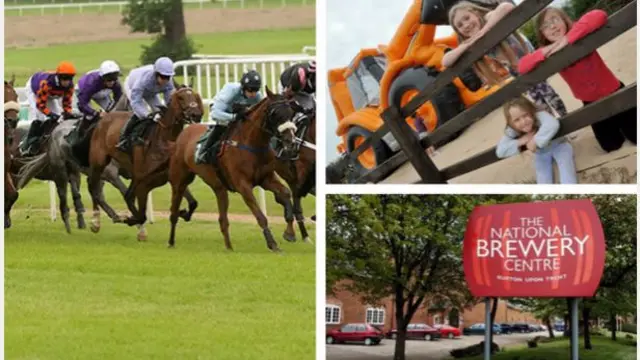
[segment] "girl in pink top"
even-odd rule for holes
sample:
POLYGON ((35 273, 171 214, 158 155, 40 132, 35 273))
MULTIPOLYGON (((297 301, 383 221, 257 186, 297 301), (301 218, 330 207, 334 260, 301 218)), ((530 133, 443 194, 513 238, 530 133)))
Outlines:
MULTIPOLYGON (((521 58, 519 62, 519 73, 524 74, 531 71, 548 57, 570 44, 572 44, 605 25, 608 18, 606 12, 599 10, 594 10, 587 13, 574 23, 565 12, 560 9, 550 7, 543 10, 535 20, 537 36, 540 44, 544 46, 536 51, 521 58)), ((610 70, 596 51, 560 71, 560 75, 570 87, 574 96, 586 105, 599 100, 617 91, 625 86, 610 70)), ((637 130, 636 107, 635 107, 592 125, 593 132, 602 149, 608 152, 620 149, 626 138, 636 145, 637 130)))

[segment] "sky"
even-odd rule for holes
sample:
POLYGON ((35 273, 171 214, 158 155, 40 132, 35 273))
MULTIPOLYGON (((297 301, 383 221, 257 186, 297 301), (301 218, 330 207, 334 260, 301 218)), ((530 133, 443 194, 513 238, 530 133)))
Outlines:
MULTIPOLYGON (((328 69, 347 66, 360 49, 367 48, 375 48, 381 44, 386 44, 392 37, 399 24, 413 0, 327 0, 327 54, 326 63, 328 69)), ((324 89, 328 100, 326 104, 327 117, 326 128, 328 132, 326 152, 327 162, 334 160, 338 155, 336 148, 340 139, 334 134, 337 126, 337 121, 333 107, 330 101, 328 89, 324 89)), ((452 34, 452 29, 448 26, 441 26, 437 28, 436 37, 446 36, 452 34)), ((558 5, 566 0, 556 0, 553 4, 558 5)), ((516 0, 517 4, 523 0, 516 0)))

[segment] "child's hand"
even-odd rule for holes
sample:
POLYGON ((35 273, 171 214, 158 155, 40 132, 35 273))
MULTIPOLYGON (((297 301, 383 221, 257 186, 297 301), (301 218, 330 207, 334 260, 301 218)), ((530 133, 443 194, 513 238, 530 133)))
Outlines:
POLYGON ((534 139, 533 140, 533 136, 527 143, 526 145, 527 149, 533 152, 536 152, 537 148, 537 146, 534 139))
POLYGON ((524 146, 528 144, 533 138, 534 134, 530 133, 529 133, 522 136, 518 139, 518 145, 520 146, 524 146))
POLYGON ((552 54, 551 51, 553 50, 554 46, 554 44, 552 44, 545 46, 540 49, 544 57, 547 58, 552 54))
POLYGON ((561 50, 567 46, 568 44, 568 40, 566 36, 563 36, 562 38, 553 44, 552 43, 552 48, 549 53, 549 55, 551 55, 561 50))

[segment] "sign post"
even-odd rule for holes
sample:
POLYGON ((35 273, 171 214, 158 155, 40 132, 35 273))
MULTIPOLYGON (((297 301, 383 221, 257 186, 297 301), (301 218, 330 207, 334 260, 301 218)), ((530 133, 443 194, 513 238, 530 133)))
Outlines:
POLYGON ((578 360, 578 298, 591 297, 596 293, 604 268, 605 250, 604 232, 596 210, 589 199, 477 206, 469 217, 463 244, 463 262, 465 278, 473 296, 486 298, 484 359, 489 360, 491 351, 490 334, 491 328, 490 297, 573 297, 571 319, 572 341, 571 352, 573 360, 578 360))
POLYGON ((491 347, 492 343, 491 338, 491 329, 492 331, 491 320, 490 299, 488 296, 485 300, 485 332, 484 355, 484 359, 490 359, 491 353, 491 347))

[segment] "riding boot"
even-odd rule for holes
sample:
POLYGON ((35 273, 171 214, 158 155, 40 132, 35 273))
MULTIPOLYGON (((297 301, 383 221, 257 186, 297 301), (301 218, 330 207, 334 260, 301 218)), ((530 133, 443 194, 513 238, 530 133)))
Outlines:
POLYGON ((34 156, 37 149, 38 138, 40 137, 43 123, 41 120, 34 120, 31 125, 28 131, 27 135, 23 141, 20 145, 20 152, 21 156, 27 157, 34 156))
POLYGON ((221 137, 227 127, 222 125, 216 125, 204 144, 203 144, 196 161, 198 164, 207 163, 207 155, 215 143, 217 139, 221 137))
POLYGON ((121 135, 120 140, 117 146, 117 149, 124 152, 128 152, 129 148, 129 142, 132 131, 138 122, 138 117, 134 114, 126 123, 121 135))

